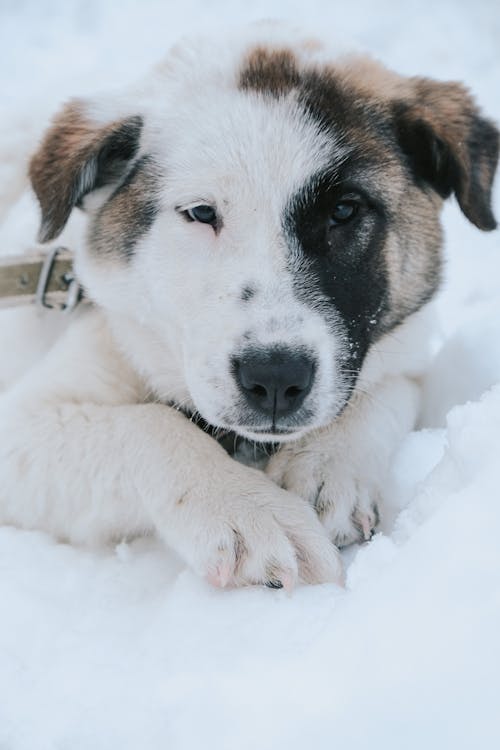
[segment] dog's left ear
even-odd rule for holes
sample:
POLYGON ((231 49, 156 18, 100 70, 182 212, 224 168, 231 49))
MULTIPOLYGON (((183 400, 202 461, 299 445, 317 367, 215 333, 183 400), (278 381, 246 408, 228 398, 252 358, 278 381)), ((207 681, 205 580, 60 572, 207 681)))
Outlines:
POLYGON ((38 239, 42 243, 56 238, 62 231, 74 207, 79 206, 86 195, 97 188, 114 185, 124 176, 138 150, 143 121, 141 116, 132 116, 102 124, 96 121, 89 112, 89 107, 84 101, 74 100, 69 102, 54 119, 38 150, 32 158, 29 173, 32 185, 41 207, 42 221, 38 239))
POLYGON ((409 79, 410 91, 408 96, 393 102, 393 107, 397 136, 401 148, 408 158, 412 169, 417 178, 427 183, 444 199, 454 192, 462 211, 469 220, 482 230, 493 230, 497 225, 491 207, 491 190, 498 159, 499 145, 499 132, 493 124, 482 117, 467 89, 459 83, 442 83, 422 78, 409 79))

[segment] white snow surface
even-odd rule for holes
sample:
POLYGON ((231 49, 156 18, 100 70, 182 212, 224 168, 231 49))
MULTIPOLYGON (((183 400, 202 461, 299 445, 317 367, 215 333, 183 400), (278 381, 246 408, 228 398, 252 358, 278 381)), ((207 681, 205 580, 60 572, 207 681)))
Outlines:
MULTIPOLYGON (((300 587, 291 594, 262 588, 220 591, 197 579, 155 541, 143 539, 111 549, 87 550, 60 544, 45 534, 0 528, 0 750, 256 750, 355 748, 413 750, 500 747, 500 384, 500 234, 480 234, 450 203, 444 213, 448 259, 446 283, 437 305, 441 319, 440 351, 426 378, 423 424, 400 445, 385 492, 386 521, 370 544, 346 551, 347 589, 331 585, 300 587)), ((13 156, 0 164, 0 190, 12 191, 16 158, 33 148, 33 131, 42 131, 50 114, 69 96, 90 94, 128 82, 159 59, 172 41, 194 30, 229 29, 233 24, 264 17, 282 17, 363 47, 400 72, 466 81, 489 116, 500 120, 500 6, 496 0, 436 0, 425 2, 312 0, 233 2, 97 0, 3 0, 0 4, 0 150, 13 156)), ((3 252, 30 245, 35 233, 35 214, 23 196, 0 227, 3 252)), ((14 358, 17 342, 12 342, 7 357, 14 358)), ((499 186, 494 203, 500 216, 499 186)))

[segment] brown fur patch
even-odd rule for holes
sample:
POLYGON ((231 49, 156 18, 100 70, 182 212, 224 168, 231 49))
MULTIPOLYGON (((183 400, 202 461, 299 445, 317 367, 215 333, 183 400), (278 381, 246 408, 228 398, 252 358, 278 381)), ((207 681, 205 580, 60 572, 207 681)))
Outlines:
POLYGON ((276 96, 284 95, 300 84, 300 76, 295 56, 289 49, 275 50, 258 47, 251 52, 246 60, 240 75, 239 87, 243 90, 251 90, 276 96))
POLYGON ((136 243, 150 228, 158 212, 158 174, 150 156, 145 155, 138 160, 124 181, 101 208, 92 227, 89 244, 93 252, 103 256, 118 255, 126 259, 131 259, 136 243))
POLYGON ((373 100, 377 100, 381 103, 386 103, 394 98, 408 95, 408 79, 386 68, 371 57, 363 55, 342 57, 333 68, 342 79, 344 83, 363 96, 373 100))
POLYGON ((141 117, 132 117, 100 126, 94 122, 86 115, 84 102, 74 100, 65 106, 61 113, 57 115, 30 164, 29 175, 42 210, 42 223, 38 241, 45 242, 54 238, 61 232, 73 208, 87 192, 116 177, 120 170, 137 149, 142 122, 141 117))

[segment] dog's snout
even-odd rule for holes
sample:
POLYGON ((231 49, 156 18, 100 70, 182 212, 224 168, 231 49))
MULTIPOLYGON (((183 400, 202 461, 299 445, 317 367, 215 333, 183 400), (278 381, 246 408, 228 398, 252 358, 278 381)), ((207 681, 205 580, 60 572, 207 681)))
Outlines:
POLYGON ((298 409, 311 389, 314 379, 315 364, 311 356, 303 352, 295 352, 288 349, 275 348, 270 350, 249 350, 240 357, 234 360, 234 370, 236 380, 247 401, 253 408, 275 420, 280 417, 289 415, 298 409))

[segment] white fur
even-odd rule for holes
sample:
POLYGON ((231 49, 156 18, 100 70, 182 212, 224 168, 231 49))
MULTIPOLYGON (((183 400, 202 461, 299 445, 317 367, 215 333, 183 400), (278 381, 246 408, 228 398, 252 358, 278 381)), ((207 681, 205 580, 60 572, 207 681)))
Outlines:
POLYGON ((28 528, 40 528, 76 543, 97 543, 155 531, 195 569, 218 584, 260 582, 275 578, 291 586, 299 577, 314 582, 340 579, 341 569, 335 549, 328 541, 312 509, 300 498, 279 488, 258 471, 238 464, 213 440, 172 408, 148 402, 142 381, 117 350, 101 314, 96 311, 81 314, 48 355, 3 397, 0 408, 0 474, 2 478, 0 521, 28 528), (240 562, 234 558, 238 545, 242 546, 240 562))
MULTIPOLYGON (((150 78, 127 92, 93 102, 88 111, 102 123, 130 114, 142 114, 146 123, 140 153, 154 153, 159 170, 164 173, 160 214, 128 264, 111 257, 95 257, 82 241, 76 242, 78 274, 98 306, 78 313, 53 347, 3 394, 0 400, 0 522, 41 529, 77 543, 95 543, 155 531, 196 571, 220 585, 262 582, 275 578, 290 586, 298 579, 315 582, 341 579, 339 556, 311 507, 321 487, 326 529, 334 539, 351 540, 353 517, 373 525, 372 509, 379 483, 401 434, 413 424, 417 406, 415 387, 403 378, 417 369, 408 355, 421 315, 398 329, 398 345, 403 354, 396 361, 392 336, 379 343, 367 359, 360 381, 367 390, 332 424, 345 388, 338 368, 344 345, 341 328, 295 296, 280 224, 283 205, 330 157, 332 142, 290 100, 264 104, 259 96, 236 91, 236 49, 228 45, 212 65, 205 64, 202 48, 196 43, 178 47, 150 78), (293 439, 270 463, 268 475, 233 461, 217 443, 166 402, 198 410, 208 421, 253 437, 252 430, 238 423, 237 389, 229 367, 230 357, 241 348, 246 333, 258 345, 309 346, 320 362, 308 403, 314 418, 296 430, 293 439), (187 223, 177 210, 199 203, 216 204, 223 216, 224 230, 216 236, 210 226, 187 223), (258 302, 244 306, 239 295, 248 283, 258 288, 258 302)), ((110 192, 105 189, 90 195, 84 207, 91 216, 110 192)))

